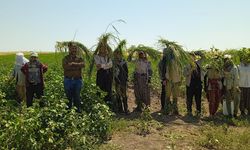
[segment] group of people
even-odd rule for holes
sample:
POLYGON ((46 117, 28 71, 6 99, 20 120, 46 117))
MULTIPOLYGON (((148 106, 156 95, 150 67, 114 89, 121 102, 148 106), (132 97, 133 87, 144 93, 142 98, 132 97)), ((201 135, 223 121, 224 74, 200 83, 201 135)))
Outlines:
POLYGON ((32 105, 32 104, 34 96, 38 97, 36 98, 41 98, 41 97, 44 93, 44 82, 43 75, 47 70, 48 69, 46 65, 42 64, 38 59, 38 53, 34 52, 32 52, 29 60, 24 57, 23 53, 17 53, 16 56, 16 60, 14 68, 11 76, 11 80, 15 79, 16 83, 16 90, 18 97, 18 102, 25 101, 26 99, 26 103, 27 107, 33 106, 32 105))
MULTIPOLYGON (((168 113, 173 112, 173 114, 178 114, 177 101, 181 80, 182 72, 184 74, 186 85, 186 99, 187 115, 191 116, 193 115, 192 110, 193 98, 194 96, 196 107, 196 115, 199 116, 201 115, 201 104, 202 92, 203 86, 209 103, 209 112, 210 116, 214 116, 218 110, 219 104, 221 103, 223 107, 223 114, 232 117, 237 117, 238 112, 239 108, 242 116, 246 115, 246 110, 249 116, 250 114, 250 62, 246 59, 241 59, 241 62, 239 66, 237 66, 233 63, 231 55, 227 55, 223 56, 223 62, 221 68, 217 66, 212 64, 202 68, 202 62, 204 61, 204 57, 202 53, 190 53, 190 57, 192 58, 192 62, 184 67, 183 72, 181 67, 175 66, 174 59, 171 64, 174 69, 172 78, 169 74, 166 64, 166 59, 164 55, 158 65, 161 79, 162 83, 161 104, 161 108, 168 113), (172 93, 173 101, 171 105, 170 98, 170 94, 172 93)), ((217 57, 210 61, 217 61, 217 57)))
MULTIPOLYGON (((193 97, 195 97, 196 111, 197 116, 201 114, 201 105, 202 89, 204 88, 209 104, 209 114, 213 117, 216 113, 221 102, 226 110, 225 114, 232 116, 237 116, 239 107, 242 115, 246 115, 246 109, 249 116, 250 114, 250 63, 245 60, 241 60, 241 64, 237 67, 233 62, 230 55, 225 55, 224 59, 223 68, 219 69, 214 66, 208 66, 204 69, 201 64, 204 59, 203 55, 195 53, 189 53, 193 63, 191 63, 182 68, 178 64, 175 58, 167 59, 165 55, 169 49, 163 49, 163 56, 158 65, 160 79, 162 84, 161 99, 161 110, 169 114, 171 113, 175 115, 179 115, 178 104, 178 99, 183 75, 186 82, 186 98, 187 114, 192 116, 192 109, 193 97)), ((122 51, 114 51, 113 55, 109 55, 107 49, 103 48, 94 56, 97 71, 96 80, 96 85, 106 93, 104 100, 109 106, 114 104, 114 95, 112 91, 113 81, 115 86, 115 98, 117 111, 121 113, 129 114, 127 93, 128 79, 128 67, 127 63, 123 57, 122 51)), ((39 98, 43 95, 44 87, 44 83, 43 74, 47 71, 48 67, 39 61, 37 53, 32 52, 28 61, 21 52, 16 54, 16 63, 13 70, 12 79, 16 78, 16 90, 18 94, 18 100, 23 102, 26 98, 27 107, 32 106, 33 99, 35 94, 39 98)), ((85 66, 83 59, 77 56, 78 47, 72 43, 68 44, 69 54, 63 58, 62 63, 64 74, 64 88, 68 102, 67 104, 69 109, 74 105, 79 113, 81 111, 80 106, 81 102, 80 97, 80 92, 83 85, 82 70, 85 66)), ((151 63, 148 61, 146 52, 140 51, 138 54, 138 59, 134 60, 135 67, 133 75, 134 93, 137 106, 134 110, 141 111, 146 107, 150 107, 150 90, 149 86, 151 81, 152 72, 151 63)))

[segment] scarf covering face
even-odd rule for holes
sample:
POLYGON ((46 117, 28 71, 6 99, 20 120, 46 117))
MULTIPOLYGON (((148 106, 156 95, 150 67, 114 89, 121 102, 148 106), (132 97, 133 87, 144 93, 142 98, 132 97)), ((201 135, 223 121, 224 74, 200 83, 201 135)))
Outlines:
POLYGON ((22 66, 26 63, 30 61, 29 60, 25 58, 23 53, 16 53, 16 60, 15 64, 21 66, 22 66))

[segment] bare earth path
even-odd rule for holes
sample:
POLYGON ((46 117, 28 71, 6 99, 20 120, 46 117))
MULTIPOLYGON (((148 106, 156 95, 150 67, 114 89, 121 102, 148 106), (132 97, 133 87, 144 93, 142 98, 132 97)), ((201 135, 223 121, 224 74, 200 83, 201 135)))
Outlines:
MULTIPOLYGON (((155 93, 151 93, 151 105, 150 112, 153 119, 149 125, 149 134, 143 135, 138 134, 140 125, 140 120, 139 122, 140 114, 132 111, 136 107, 135 103, 135 99, 133 89, 129 86, 128 93, 129 100, 128 98, 129 109, 131 114, 127 116, 123 115, 118 115, 118 117, 124 120, 122 124, 126 126, 121 129, 114 132, 110 141, 106 144, 101 147, 101 149, 110 149, 133 150, 153 150, 176 149, 205 149, 198 146, 194 139, 199 138, 199 131, 201 126, 203 126, 203 122, 196 117, 190 117, 186 116, 185 107, 185 103, 184 99, 179 99, 179 106, 180 116, 175 116, 171 115, 167 116, 160 113, 160 94, 155 93)), ((116 125, 119 126, 119 124, 116 125)))

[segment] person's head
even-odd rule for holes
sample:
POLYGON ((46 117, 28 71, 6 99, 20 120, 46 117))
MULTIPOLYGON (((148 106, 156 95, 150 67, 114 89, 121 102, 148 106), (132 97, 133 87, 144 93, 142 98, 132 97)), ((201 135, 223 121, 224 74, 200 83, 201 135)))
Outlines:
POLYGON ((233 62, 231 58, 232 58, 231 55, 224 55, 223 61, 224 63, 224 68, 228 68, 232 66, 233 66, 233 62))
POLYGON ((145 53, 142 51, 140 51, 139 54, 139 59, 145 59, 146 57, 145 53))
POLYGON ((122 52, 120 51, 114 51, 114 55, 113 53, 115 59, 121 60, 122 58, 122 52))
POLYGON ((101 44, 100 47, 98 54, 102 56, 107 56, 108 54, 108 50, 105 44, 101 44))
POLYGON ((28 62, 29 62, 29 60, 25 58, 23 53, 16 53, 16 60, 15 64, 18 65, 22 66, 24 64, 28 62))
POLYGON ((69 55, 74 56, 76 56, 77 52, 77 50, 78 50, 76 45, 74 45, 71 41, 68 45, 69 51, 69 55))
POLYGON ((31 52, 30 57, 30 62, 34 62, 38 60, 38 53, 35 52, 31 52))
POLYGON ((166 48, 164 48, 163 51, 163 55, 164 57, 167 53, 168 49, 166 48))

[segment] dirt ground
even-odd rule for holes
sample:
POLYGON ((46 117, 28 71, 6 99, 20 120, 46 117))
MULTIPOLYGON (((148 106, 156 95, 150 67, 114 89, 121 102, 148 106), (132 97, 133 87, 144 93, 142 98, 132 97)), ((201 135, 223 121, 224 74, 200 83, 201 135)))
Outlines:
MULTIPOLYGON (((106 145, 101 148, 104 149, 110 149, 133 150, 154 150, 177 149, 184 149, 182 150, 191 149, 205 149, 198 146, 194 141, 195 138, 199 137, 200 132, 199 131, 199 127, 203 125, 202 119, 196 117, 192 117, 186 116, 186 106, 184 98, 180 98, 178 103, 180 115, 176 116, 172 115, 163 115, 160 111, 160 94, 155 92, 151 92, 151 103, 150 112, 153 119, 153 122, 161 125, 151 125, 149 134, 143 135, 138 134, 136 125, 132 125, 128 126, 125 130, 118 131, 113 133, 112 138, 106 145)), ((122 118, 128 121, 128 122, 134 119, 138 119, 141 115, 137 112, 133 112, 133 109, 136 107, 134 93, 132 87, 128 87, 128 103, 131 114, 127 116, 125 115, 118 115, 118 117, 122 118)), ((203 100, 203 104, 207 109, 207 102, 203 100)), ((204 112, 204 116, 208 116, 206 112, 204 112)), ((195 110, 194 105, 192 110, 195 110)))

